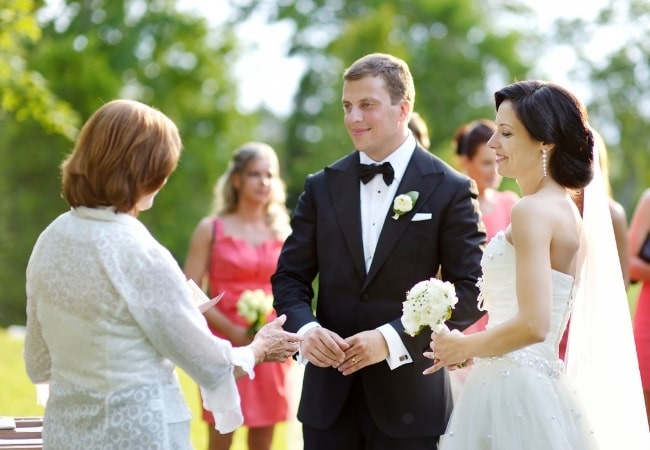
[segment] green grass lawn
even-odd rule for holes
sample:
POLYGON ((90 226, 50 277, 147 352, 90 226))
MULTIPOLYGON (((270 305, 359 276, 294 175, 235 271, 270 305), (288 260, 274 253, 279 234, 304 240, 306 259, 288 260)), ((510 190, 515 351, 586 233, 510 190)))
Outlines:
POLYGON ((628 303, 630 308, 630 312, 632 316, 633 316, 640 289, 643 283, 637 283, 630 286, 627 291, 628 299, 628 303))
MULTIPOLYGON (((0 329, 0 416, 43 416, 44 408, 35 403, 35 390, 25 372, 22 355, 23 339, 4 329, 0 329)), ((183 372, 179 370, 179 376, 186 399, 193 413, 194 417, 191 424, 192 442, 196 450, 203 450, 207 448, 207 432, 206 425, 200 418, 201 416, 198 389, 195 383, 183 372)), ((300 450, 302 446, 300 426, 295 420, 278 425, 272 446, 272 450, 300 450)), ((245 426, 235 432, 234 442, 231 450, 247 450, 245 426)), ((293 383, 298 389, 300 381, 300 368, 295 366, 293 383)))

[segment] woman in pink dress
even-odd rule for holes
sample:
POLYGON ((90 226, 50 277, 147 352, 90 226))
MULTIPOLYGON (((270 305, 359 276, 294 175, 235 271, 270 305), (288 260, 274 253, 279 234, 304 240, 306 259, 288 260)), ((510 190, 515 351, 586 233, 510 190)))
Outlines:
MULTIPOLYGON (((642 284, 638 298, 634 318, 634 335, 646 406, 646 411, 650 411, 650 264, 638 256, 644 242, 650 231, 650 189, 646 189, 638 202, 629 227, 630 278, 642 284)), ((648 421, 650 425, 650 415, 648 421)))
MULTIPOLYGON (((505 229, 510 222, 510 210, 519 197, 514 191, 498 191, 502 178, 497 172, 497 164, 494 151, 487 146, 488 141, 496 129, 496 126, 492 120, 480 119, 459 127, 454 136, 455 153, 459 157, 461 165, 465 173, 476 182, 479 194, 478 200, 483 222, 485 226, 488 241, 499 231, 505 229)), ((464 331, 467 332, 475 332, 484 329, 487 322, 487 314, 474 324, 464 331)))
MULTIPOLYGON (((285 238, 289 233, 289 218, 285 203, 286 197, 284 184, 280 178, 277 155, 269 145, 257 142, 248 142, 235 151, 227 171, 218 181, 215 188, 215 203, 213 213, 199 221, 192 238, 184 269, 187 276, 208 289, 212 296, 225 292, 219 304, 204 313, 210 327, 215 335, 227 339, 237 346, 250 342, 254 331, 251 324, 238 312, 237 303, 244 292, 259 290, 271 296, 270 276, 275 271, 279 254, 285 238)), ((248 448, 252 450, 270 450, 275 424, 288 419, 290 394, 286 383, 292 360, 285 363, 273 363, 256 366, 254 379, 242 378, 237 382, 244 418, 244 425, 248 427, 248 448)), ((203 410, 203 418, 209 425, 209 450, 230 449, 233 433, 221 434, 214 428, 214 420, 209 411, 203 410)), ((271 310, 265 320, 273 319, 276 313, 271 310)))
MULTIPOLYGON (((495 123, 487 119, 480 119, 461 126, 456 131, 453 142, 456 154, 465 173, 476 182, 479 194, 479 206, 486 232, 488 242, 497 232, 506 228, 510 222, 510 212, 513 205, 520 197, 513 191, 498 191, 502 178, 497 172, 497 163, 494 151, 487 146, 488 141, 496 129, 495 123)), ((464 368, 451 371, 452 391, 456 397, 471 368, 464 368)), ((484 330, 488 320, 487 313, 463 332, 469 334, 484 330)))

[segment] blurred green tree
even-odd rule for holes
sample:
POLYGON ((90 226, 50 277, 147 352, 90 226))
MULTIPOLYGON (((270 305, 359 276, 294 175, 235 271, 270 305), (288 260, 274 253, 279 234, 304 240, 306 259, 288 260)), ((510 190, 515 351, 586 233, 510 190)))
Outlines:
POLYGON ((575 54, 567 76, 573 84, 587 86, 581 93, 588 107, 591 123, 602 135, 608 146, 609 172, 614 197, 624 206, 629 218, 643 190, 650 185, 650 3, 645 0, 631 0, 627 2, 617 2, 610 0, 593 21, 582 18, 557 20, 552 28, 544 34, 547 45, 560 49, 571 49, 575 54))
MULTIPOLYGON (((182 263, 191 234, 197 222, 210 209, 212 185, 225 166, 233 148, 254 135, 258 120, 257 115, 242 115, 236 109, 237 90, 231 67, 240 52, 231 26, 210 27, 204 18, 177 11, 174 0, 85 0, 50 3, 35 12, 27 8, 19 15, 1 13, 0 18, 20 30, 23 22, 30 24, 30 36, 42 33, 42 39, 25 42, 23 37, 18 37, 20 47, 7 49, 8 54, 21 56, 25 62, 24 73, 42 75, 55 97, 62 100, 60 109, 73 111, 85 121, 103 102, 120 97, 136 99, 160 109, 177 123, 184 142, 184 152, 178 169, 157 198, 153 209, 142 214, 141 218, 154 234, 182 263)), ((60 195, 59 163, 73 146, 71 130, 46 125, 60 114, 48 95, 38 94, 39 103, 31 105, 20 104, 27 112, 11 107, 0 124, 0 156, 3 179, 0 189, 3 222, 0 231, 0 284, 4 287, 0 304, 0 325, 23 322, 24 318, 24 272, 31 248, 41 230, 67 207, 60 195)), ((76 125, 73 120, 60 120, 68 126, 76 125)))
POLYGON ((57 98, 51 91, 43 74, 28 67, 26 56, 29 47, 38 44, 41 38, 41 29, 33 12, 43 1, 25 0, 0 0, 0 118, 5 118, 8 113, 20 121, 30 119, 37 122, 48 131, 59 133, 70 138, 74 138, 80 118, 69 104, 57 98))
MULTIPOLYGON (((290 193, 290 208, 301 190, 305 175, 352 150, 340 110, 341 74, 358 56, 375 51, 392 53, 408 61, 414 76, 417 90, 415 107, 431 129, 432 151, 452 163, 451 137, 458 124, 480 117, 494 117, 492 92, 515 79, 542 78, 553 80, 568 69, 569 80, 587 91, 578 92, 587 104, 593 125, 602 133, 609 146, 613 194, 630 212, 643 187, 650 186, 649 133, 650 51, 648 47, 650 8, 645 0, 613 1, 592 20, 587 13, 575 19, 558 19, 549 27, 530 26, 534 13, 519 0, 414 0, 398 3, 385 0, 325 0, 229 2, 234 14, 215 27, 201 17, 176 11, 176 0, 86 0, 50 2, 39 0, 0 0, 0 185, 0 282, 5 287, 0 298, 0 325, 21 321, 24 314, 24 269, 31 247, 41 229, 67 206, 60 196, 58 163, 70 149, 78 126, 102 103, 116 97, 135 98, 163 110, 179 125, 186 147, 178 170, 156 200, 157 206, 140 217, 181 262, 191 233, 198 219, 210 209, 212 184, 223 170, 232 149, 248 139, 266 140, 278 150, 290 193), (294 29, 288 55, 303 58, 307 68, 294 99, 294 110, 286 120, 264 109, 249 115, 236 111, 237 90, 232 68, 244 51, 233 30, 244 20, 265 15, 269 22, 288 22, 294 29), (546 63, 545 56, 560 49, 576 56, 566 67, 546 63), (602 49, 594 60, 593 47, 602 49)), ((273 68, 267 68, 269 76, 283 77, 273 68)))

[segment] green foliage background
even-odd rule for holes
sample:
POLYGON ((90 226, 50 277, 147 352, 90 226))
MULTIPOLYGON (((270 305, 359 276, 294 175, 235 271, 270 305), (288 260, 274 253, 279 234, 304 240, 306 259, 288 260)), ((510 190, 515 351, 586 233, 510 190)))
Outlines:
POLYGON ((46 90, 28 91, 34 86, 18 87, 14 81, 0 84, 5 112, 0 112, 0 156, 2 181, 0 185, 0 284, 4 287, 0 304, 0 324, 24 323, 24 272, 31 248, 41 230, 68 207, 60 196, 59 163, 72 148, 74 133, 64 133, 49 121, 62 114, 72 112, 65 122, 75 128, 105 102, 118 97, 135 98, 162 110, 177 123, 184 141, 184 152, 179 168, 157 199, 156 207, 140 217, 151 230, 182 262, 189 237, 196 223, 209 209, 212 185, 225 166, 231 150, 245 140, 251 139, 256 118, 241 115, 236 108, 236 87, 228 68, 228 61, 237 57, 240 51, 230 26, 224 25, 220 30, 209 30, 206 19, 176 12, 171 1, 123 2, 93 1, 67 2, 63 11, 44 22, 37 36, 32 32, 34 12, 42 3, 19 0, 0 0, 0 17, 10 17, 2 31, 12 28, 16 31, 4 41, 12 44, 2 48, 6 55, 19 54, 24 65, 46 82, 40 86, 46 90), (40 111, 32 114, 23 113, 23 109, 6 107, 15 104, 6 98, 22 99, 43 96, 54 98, 49 103, 59 106, 60 110, 48 108, 41 103, 34 104, 26 111, 40 111), (21 12, 13 15, 6 11, 21 12))
MULTIPOLYGON (((451 136, 459 124, 481 117, 493 117, 492 92, 508 82, 526 78, 556 79, 560 68, 544 64, 542 57, 555 49, 567 49, 575 55, 568 68, 571 87, 580 85, 594 126, 604 135, 610 151, 610 174, 615 198, 631 213, 643 188, 650 185, 650 112, 650 26, 650 4, 645 0, 611 1, 595 18, 559 19, 546 29, 530 27, 533 12, 519 0, 413 0, 401 3, 388 0, 313 0, 274 2, 259 0, 231 3, 231 14, 217 25, 191 13, 179 12, 177 0, 66 0, 53 14, 43 0, 0 0, 0 255, 0 326, 24 322, 24 271, 34 241, 45 225, 68 208, 60 195, 59 163, 70 150, 79 126, 103 103, 117 97, 135 98, 160 109, 177 122, 185 144, 180 166, 157 198, 155 207, 140 216, 156 237, 171 250, 181 265, 195 224, 210 208, 212 186, 224 168, 232 150, 248 139, 267 141, 277 149, 289 190, 289 208, 294 205, 306 175, 352 150, 343 126, 340 106, 341 72, 361 55, 376 51, 393 53, 409 62, 417 86, 415 108, 430 125, 432 151, 452 163, 451 136), (283 118, 263 109, 245 114, 238 110, 237 82, 232 68, 246 53, 235 29, 253 15, 266 17, 268 23, 287 22, 294 27, 288 54, 304 59, 307 69, 299 84, 291 114, 283 118), (598 62, 590 59, 587 44, 592 36, 610 36, 622 43, 601 53, 598 62)), ((285 76, 272 66, 265 68, 270 79, 285 76)), ((517 190, 512 180, 504 186, 517 190)))

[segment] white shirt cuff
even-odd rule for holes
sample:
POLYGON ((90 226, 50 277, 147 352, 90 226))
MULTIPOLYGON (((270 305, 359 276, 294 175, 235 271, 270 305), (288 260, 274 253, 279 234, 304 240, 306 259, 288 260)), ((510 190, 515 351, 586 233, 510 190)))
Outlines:
POLYGON ((224 380, 217 385, 214 389, 210 389, 200 386, 201 396, 203 400, 203 407, 212 412, 216 423, 215 427, 219 432, 223 434, 232 432, 243 424, 243 414, 241 408, 241 402, 235 379, 231 371, 224 380))
POLYGON ((233 347, 231 351, 232 364, 239 367, 246 372, 251 380, 254 379, 255 375, 254 369, 255 363, 255 357, 253 352, 250 348, 246 347, 233 347))
MULTIPOLYGON (((243 414, 241 408, 241 401, 235 379, 231 371, 214 389, 209 389, 201 386, 200 389, 202 395, 204 408, 211 411, 215 419, 216 424, 215 428, 222 434, 232 432, 243 424, 243 414)), ((233 366, 238 366, 247 373, 250 379, 253 379, 255 375, 254 369, 255 363, 255 358, 252 350, 247 347, 233 347, 231 350, 231 357, 233 366)))
POLYGON ((35 385, 36 389, 36 396, 37 398, 36 403, 41 406, 46 406, 50 394, 49 387, 49 382, 44 383, 39 383, 35 385))
POLYGON ((376 329, 381 332, 387 344, 389 353, 386 361, 392 371, 393 370, 405 364, 413 362, 412 358, 404 345, 397 332, 390 324, 384 324, 376 329))
MULTIPOLYGON (((301 337, 308 331, 313 328, 322 326, 318 322, 312 321, 314 322, 309 322, 301 327, 296 333, 301 337)), ((301 352, 302 348, 302 342, 298 352, 296 355, 296 361, 302 365, 306 365, 309 361, 303 357, 301 352)))

